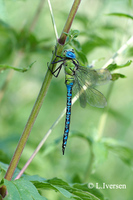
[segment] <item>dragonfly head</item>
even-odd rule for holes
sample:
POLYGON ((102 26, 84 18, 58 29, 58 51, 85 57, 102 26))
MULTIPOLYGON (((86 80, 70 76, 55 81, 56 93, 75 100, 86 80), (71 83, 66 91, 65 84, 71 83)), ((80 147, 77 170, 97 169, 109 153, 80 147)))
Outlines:
POLYGON ((76 56, 73 49, 69 49, 64 51, 64 55, 66 58, 75 59, 76 57, 76 56))

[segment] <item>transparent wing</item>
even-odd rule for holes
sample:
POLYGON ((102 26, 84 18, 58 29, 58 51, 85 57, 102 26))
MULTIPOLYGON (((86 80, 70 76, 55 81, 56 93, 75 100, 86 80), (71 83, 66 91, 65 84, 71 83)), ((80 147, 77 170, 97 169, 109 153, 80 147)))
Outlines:
POLYGON ((105 84, 108 82, 109 82, 109 79, 110 81, 112 77, 110 72, 108 71, 110 70, 104 69, 100 69, 96 70, 98 76, 97 79, 96 85, 100 85, 105 84))
POLYGON ((85 92, 86 92, 86 100, 90 105, 95 107, 104 108, 107 104, 107 103, 106 99, 102 93, 94 88, 90 87, 89 86, 85 92))
POLYGON ((76 76, 75 77, 74 86, 73 87, 73 91, 75 94, 76 95, 80 98, 79 99, 81 107, 83 107, 83 109, 86 105, 86 94, 83 88, 83 83, 82 85, 81 79, 76 76))
POLYGON ((94 88, 95 85, 99 85, 107 83, 111 78, 111 75, 109 71, 105 69, 101 69, 97 70, 91 69, 86 67, 78 66, 78 68, 75 72, 75 76, 74 74, 75 79, 74 83, 73 90, 75 94, 78 94, 81 106, 84 107, 86 106, 86 102, 87 102, 92 106, 101 108, 105 107, 107 103, 106 100, 106 99, 103 94, 94 88))
POLYGON ((75 72, 75 76, 76 76, 80 79, 81 79, 84 84, 84 85, 88 86, 86 85, 90 86, 99 85, 106 84, 111 79, 111 75, 109 71, 110 70, 104 69, 98 69, 98 70, 87 68, 89 67, 78 66, 78 68, 75 72))
POLYGON ((97 74, 96 70, 92 70, 92 69, 86 67, 78 66, 78 68, 75 72, 75 76, 79 81, 81 85, 91 86, 92 85, 96 85, 96 83, 98 79, 98 72, 97 74))

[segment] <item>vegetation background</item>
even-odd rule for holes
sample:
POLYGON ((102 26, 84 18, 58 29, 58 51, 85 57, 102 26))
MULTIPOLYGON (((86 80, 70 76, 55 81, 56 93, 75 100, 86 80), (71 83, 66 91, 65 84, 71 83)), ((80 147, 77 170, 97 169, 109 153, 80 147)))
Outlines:
MULTIPOLYGON (((133 152, 132 148, 133 144, 133 123, 132 119, 133 111, 133 88, 132 84, 133 64, 118 71, 125 75, 126 79, 118 79, 118 81, 97 88, 106 96, 110 93, 108 100, 108 110, 106 114, 104 109, 94 108, 88 105, 85 109, 81 109, 78 100, 72 108, 70 135, 64 156, 62 156, 61 147, 62 138, 64 131, 64 117, 53 131, 43 147, 39 152, 25 172, 31 176, 36 174, 47 179, 58 177, 69 183, 79 182, 82 183, 93 183, 96 187, 96 182, 101 188, 103 183, 110 184, 125 184, 127 189, 102 189, 100 190, 107 199, 114 199, 129 200, 133 199, 132 184, 133 186, 133 152)), ((0 64, 5 64, 23 68, 36 61, 30 70, 24 73, 20 73, 12 70, 2 70, 0 76, 0 161, 9 164, 38 94, 44 77, 47 70, 47 63, 50 60, 56 39, 54 33, 47 1, 45 1, 37 21, 34 25, 34 18, 38 5, 40 1, 30 0, 0 0, 0 64)), ((81 3, 73 23, 72 28, 80 31, 78 38, 83 52, 86 56, 88 60, 88 64, 94 64, 96 68, 101 68, 132 35, 133 31, 133 11, 133 2, 130 0, 84 0, 81 3), (123 13, 131 16, 107 15, 111 13, 123 13)), ((64 74, 62 70, 58 78, 53 78, 40 112, 35 123, 17 168, 22 168, 29 158, 38 144, 44 136, 66 105, 66 87, 64 83, 64 74)), ((56 24, 59 35, 60 34, 69 13, 73 1, 59 0, 51 0, 56 24)), ((115 63, 121 65, 132 59, 133 53, 132 43, 123 53, 116 58, 115 63)), ((62 199, 67 199, 59 193, 52 191, 43 191, 45 198, 57 200, 62 199)))

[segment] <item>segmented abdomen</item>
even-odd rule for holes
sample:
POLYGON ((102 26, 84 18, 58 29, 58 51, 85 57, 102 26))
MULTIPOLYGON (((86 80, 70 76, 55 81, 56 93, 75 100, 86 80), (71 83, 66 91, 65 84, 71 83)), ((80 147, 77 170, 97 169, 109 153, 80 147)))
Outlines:
POLYGON ((70 122, 71 112, 71 106, 72 92, 73 83, 68 84, 70 85, 66 85, 67 87, 67 104, 66 113, 65 128, 63 137, 62 150, 64 156, 64 153, 67 142, 69 131, 70 122))

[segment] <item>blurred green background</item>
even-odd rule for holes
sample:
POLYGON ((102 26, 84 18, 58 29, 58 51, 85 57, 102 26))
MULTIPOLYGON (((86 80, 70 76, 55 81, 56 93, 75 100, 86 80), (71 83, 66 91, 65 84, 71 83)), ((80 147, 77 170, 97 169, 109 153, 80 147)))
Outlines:
MULTIPOLYGON (((72 108, 70 135, 64 156, 62 156, 61 146, 64 127, 65 118, 63 118, 53 131, 40 151, 26 171, 30 175, 37 174, 48 179, 55 177, 60 178, 69 182, 85 182, 102 185, 103 183, 110 184, 125 184, 127 189, 106 189, 100 190, 107 199, 119 200, 129 200, 133 199, 132 186, 133 182, 132 163, 133 127, 132 117, 133 113, 133 88, 132 84, 133 64, 118 71, 128 77, 98 88, 106 97, 112 83, 113 84, 108 103, 108 112, 101 140, 97 141, 99 125, 104 114, 104 109, 94 108, 88 105, 85 109, 81 109, 78 100, 72 108), (77 132, 90 138, 94 141, 91 148, 85 138, 76 136, 77 132)), ((10 70, 1 71, 0 78, 1 97, 0 102, 0 141, 1 161, 9 164, 38 94, 44 77, 47 70, 47 62, 50 61, 56 40, 47 1, 45 1, 35 25, 34 17, 40 1, 32 0, 6 0, 0 2, 0 64, 6 64, 19 67, 25 67, 36 61, 32 68, 27 72, 21 73, 10 70), (2 88, 7 80, 6 88, 2 88)), ((101 68, 128 39, 132 36, 133 30, 133 20, 127 17, 110 16, 109 13, 124 13, 129 15, 133 15, 133 2, 130 0, 86 0, 82 1, 72 26, 72 29, 80 30, 80 34, 78 38, 83 52, 87 57, 89 64, 95 63, 95 68, 101 68)), ((39 143, 66 105, 66 87, 64 83, 64 74, 62 70, 58 78, 53 78, 41 109, 33 128, 19 163, 17 167, 22 168, 39 143)), ((73 1, 59 0, 51 0, 56 24, 59 36, 63 28, 73 1)), ((120 65, 125 63, 132 58, 133 52, 132 43, 123 53, 117 57, 115 61, 120 65)), ((49 192, 44 194, 49 199, 53 199, 53 194, 55 200, 66 199, 59 194, 49 192)))

